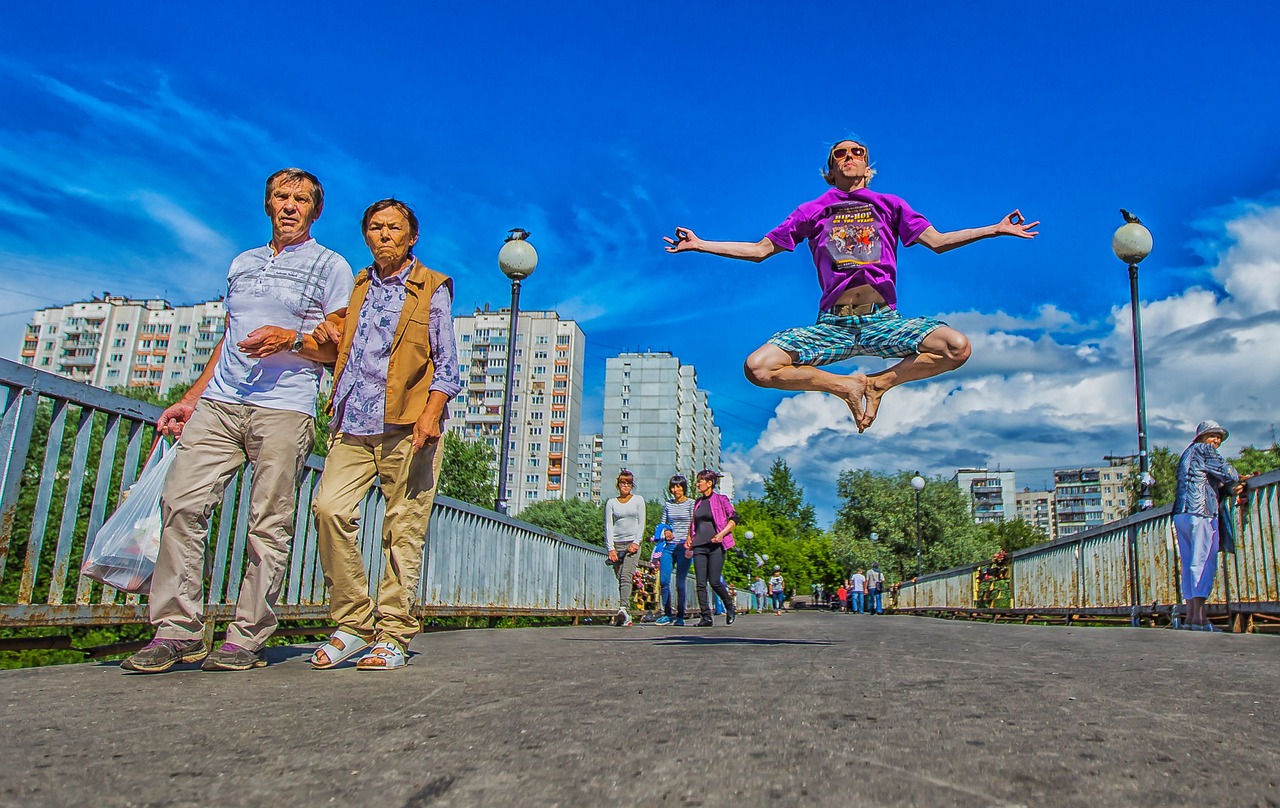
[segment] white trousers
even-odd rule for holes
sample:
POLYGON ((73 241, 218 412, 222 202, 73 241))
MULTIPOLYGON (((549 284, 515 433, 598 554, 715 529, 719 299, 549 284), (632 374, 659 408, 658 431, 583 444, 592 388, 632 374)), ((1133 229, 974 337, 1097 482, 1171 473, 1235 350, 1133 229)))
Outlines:
POLYGON ((1218 564, 1219 538, 1217 518, 1210 518, 1185 513, 1173 515, 1173 522, 1178 543, 1182 571, 1181 584, 1184 599, 1207 598, 1213 589, 1218 564))

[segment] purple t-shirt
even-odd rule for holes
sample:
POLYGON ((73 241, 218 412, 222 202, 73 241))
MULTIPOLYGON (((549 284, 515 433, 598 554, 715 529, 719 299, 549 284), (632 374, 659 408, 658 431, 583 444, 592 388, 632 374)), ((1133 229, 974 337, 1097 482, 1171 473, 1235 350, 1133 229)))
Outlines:
POLYGON ((808 240, 822 292, 818 309, 825 310, 832 306, 847 289, 870 284, 892 308, 896 308, 896 249, 899 242, 910 246, 931 224, 899 197, 864 189, 847 192, 832 188, 816 199, 801 205, 786 220, 767 235, 778 247, 792 252, 800 241, 808 240))

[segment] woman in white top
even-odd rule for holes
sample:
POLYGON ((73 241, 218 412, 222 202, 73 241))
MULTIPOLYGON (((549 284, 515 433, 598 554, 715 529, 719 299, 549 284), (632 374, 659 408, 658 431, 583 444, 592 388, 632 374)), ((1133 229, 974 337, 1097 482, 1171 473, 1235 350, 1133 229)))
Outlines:
POLYGON ((637 567, 638 555, 646 521, 645 504, 643 498, 632 493, 634 488, 634 475, 624 468, 615 480, 619 495, 608 500, 605 506, 606 547, 608 551, 608 562, 618 578, 620 605, 612 623, 617 626, 632 626, 632 621, 628 609, 632 602, 634 573, 637 567))

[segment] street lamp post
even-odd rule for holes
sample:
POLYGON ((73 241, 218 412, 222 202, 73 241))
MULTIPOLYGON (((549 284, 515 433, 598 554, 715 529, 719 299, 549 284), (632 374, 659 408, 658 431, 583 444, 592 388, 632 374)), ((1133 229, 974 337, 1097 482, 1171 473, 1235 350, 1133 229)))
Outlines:
POLYGON ((922 573, 922 544, 920 498, 921 492, 925 486, 925 479, 920 477, 918 470, 911 480, 910 483, 915 492, 916 529, 917 539, 917 553, 916 558, 917 564, 916 575, 917 579, 922 573))
POLYGON ((1154 479, 1150 475, 1145 402, 1145 380, 1141 333, 1140 308, 1138 289, 1138 265, 1150 252, 1153 244, 1151 234, 1137 217, 1122 209, 1121 212, 1126 222, 1113 235, 1112 248, 1117 257, 1128 265, 1130 283, 1136 400, 1138 429, 1139 479, 1138 510, 1146 510, 1153 505, 1151 489, 1154 479))
POLYGON ((497 493, 495 510, 503 514, 508 513, 508 497, 507 471, 509 462, 512 397, 516 353, 515 348, 518 326, 520 288, 522 280, 532 274, 537 265, 537 252, 527 240, 530 234, 521 228, 511 229, 498 256, 500 270, 512 281, 512 298, 508 336, 506 374, 497 493))

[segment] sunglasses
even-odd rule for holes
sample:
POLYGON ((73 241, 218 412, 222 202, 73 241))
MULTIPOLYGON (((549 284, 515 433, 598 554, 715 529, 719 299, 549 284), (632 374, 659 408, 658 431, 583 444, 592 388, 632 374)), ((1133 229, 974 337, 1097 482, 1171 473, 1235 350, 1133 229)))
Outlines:
POLYGON ((837 161, 845 159, 848 155, 856 159, 864 159, 867 153, 866 149, 861 147, 856 146, 847 148, 843 147, 833 149, 831 153, 832 158, 837 161))

